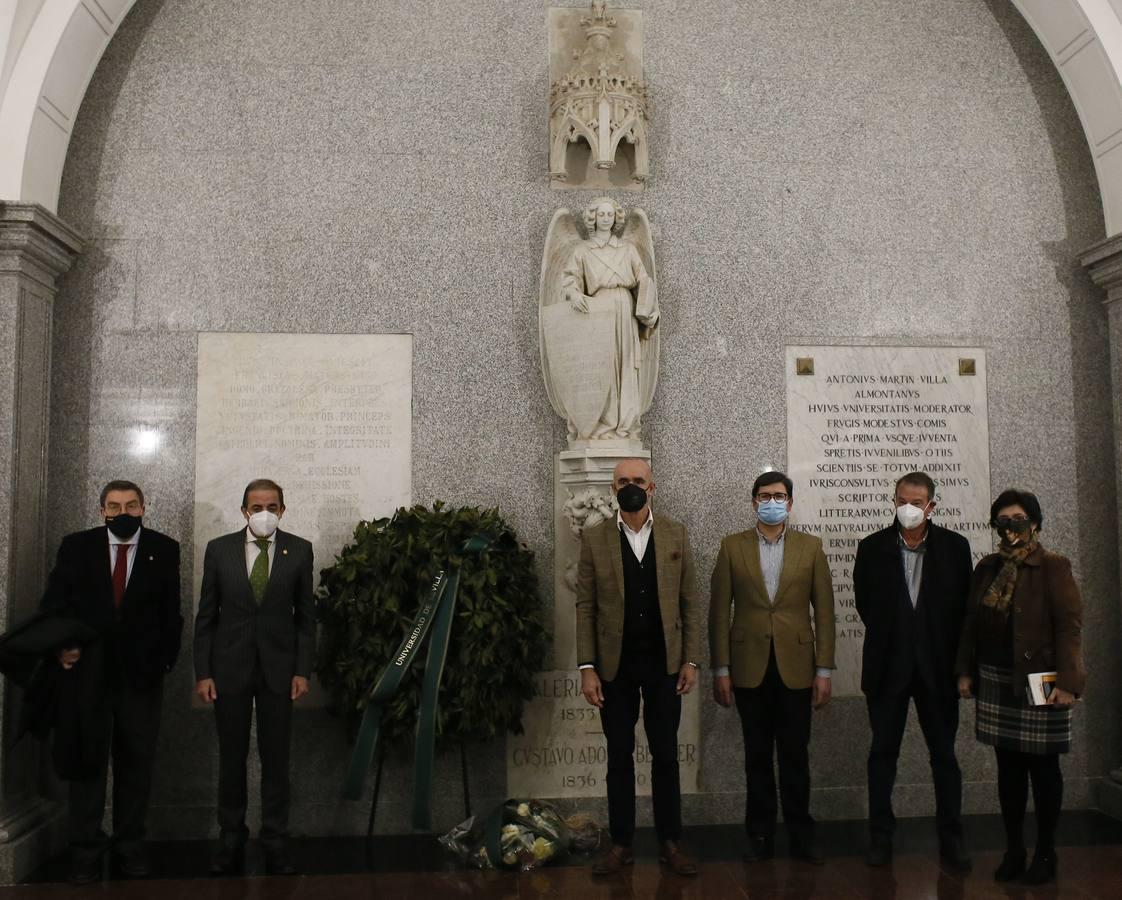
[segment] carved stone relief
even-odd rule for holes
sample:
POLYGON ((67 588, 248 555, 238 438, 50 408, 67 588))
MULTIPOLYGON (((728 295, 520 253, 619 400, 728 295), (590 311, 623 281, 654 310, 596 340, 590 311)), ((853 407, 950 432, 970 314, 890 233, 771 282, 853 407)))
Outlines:
POLYGON ((555 188, 587 189, 591 188, 640 189, 649 176, 648 143, 649 109, 646 84, 642 75, 642 12, 635 10, 617 10, 609 14, 604 0, 594 0, 589 10, 551 8, 550 13, 550 48, 551 70, 549 163, 551 183, 555 188))

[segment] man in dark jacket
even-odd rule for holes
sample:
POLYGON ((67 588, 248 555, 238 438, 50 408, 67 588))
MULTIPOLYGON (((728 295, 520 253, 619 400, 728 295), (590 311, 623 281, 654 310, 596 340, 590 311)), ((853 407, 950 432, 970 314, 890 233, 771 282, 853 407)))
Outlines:
POLYGON ((108 760, 113 759, 113 847, 121 872, 130 877, 144 877, 151 871, 144 845, 145 821, 160 722, 164 676, 176 662, 181 640, 179 545, 174 539, 140 525, 145 509, 142 489, 130 481, 110 481, 100 493, 100 509, 105 525, 64 537, 41 605, 45 612, 78 620, 97 632, 101 653, 94 657, 77 646, 59 647, 58 663, 84 681, 103 681, 100 708, 93 717, 98 745, 96 774, 70 780, 69 812, 73 860, 72 881, 85 884, 100 877, 107 840, 100 827, 104 812, 108 760))
POLYGON ((245 822, 247 803, 246 766, 252 717, 256 709, 258 746, 261 760, 261 837, 268 874, 285 875, 296 872, 288 858, 289 754, 293 702, 308 692, 315 638, 315 607, 313 597, 313 550, 310 542, 277 528, 285 509, 282 487, 270 479, 256 479, 245 488, 241 510, 248 527, 208 542, 205 555, 202 584, 194 637, 196 693, 204 702, 214 703, 219 745, 218 821, 221 839, 210 870, 215 875, 237 874, 242 867, 248 833, 245 822))
POLYGON ((972 866, 963 846, 961 815, 961 774, 954 751, 958 722, 958 697, 954 665, 971 579, 971 549, 965 537, 928 521, 935 507, 935 484, 923 471, 904 474, 895 487, 896 523, 863 539, 858 546, 854 571, 855 604, 865 626, 861 688, 865 695, 873 735, 868 764, 870 847, 866 861, 875 867, 890 862, 895 821, 891 800, 901 742, 908 715, 909 701, 913 701, 930 755, 935 794, 940 857, 944 867, 961 874, 972 866))

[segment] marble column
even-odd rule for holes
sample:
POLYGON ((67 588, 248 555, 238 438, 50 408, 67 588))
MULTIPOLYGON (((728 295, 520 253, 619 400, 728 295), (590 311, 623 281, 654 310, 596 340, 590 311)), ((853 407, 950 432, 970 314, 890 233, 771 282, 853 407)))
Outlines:
MULTIPOLYGON (((1080 261, 1094 282, 1106 292, 1105 304, 1107 309, 1108 320, 1113 411, 1113 441, 1115 453, 1116 479, 1122 490, 1122 235, 1115 235, 1089 248, 1081 254, 1080 261)), ((1100 806, 1122 819, 1122 748, 1117 748, 1119 767, 1110 772, 1114 785, 1105 785, 1098 799, 1100 806)), ((1122 525, 1122 509, 1119 509, 1120 525, 1122 525)))
MULTIPOLYGON (((63 221, 40 206, 0 201, 0 628, 6 630, 34 613, 42 592, 46 568, 45 510, 52 316, 57 279, 68 270, 83 246, 81 237, 63 221)), ((20 692, 6 683, 0 693, 0 882, 11 882, 23 876, 49 853, 60 837, 60 806, 43 796, 39 744, 29 736, 13 744, 18 725, 20 692)))

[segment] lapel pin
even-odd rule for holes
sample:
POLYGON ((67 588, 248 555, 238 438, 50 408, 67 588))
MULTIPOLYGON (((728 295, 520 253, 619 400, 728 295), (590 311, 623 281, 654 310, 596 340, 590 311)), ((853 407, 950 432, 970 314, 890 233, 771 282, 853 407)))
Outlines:
POLYGON ((288 550, 287 549, 283 549, 282 551, 282 555, 286 555, 288 554, 288 550))

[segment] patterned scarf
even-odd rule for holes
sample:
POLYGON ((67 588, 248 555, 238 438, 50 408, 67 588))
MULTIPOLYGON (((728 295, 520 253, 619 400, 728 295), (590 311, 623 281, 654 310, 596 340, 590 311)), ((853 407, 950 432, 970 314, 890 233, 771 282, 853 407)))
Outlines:
POLYGON ((983 595, 982 604, 990 609, 1003 620, 1007 618, 1019 570, 1025 559, 1040 546, 1036 533, 1032 533, 1029 539, 1024 544, 1012 545, 1002 540, 999 547, 999 553, 1003 560, 1003 564, 997 575, 983 595))

